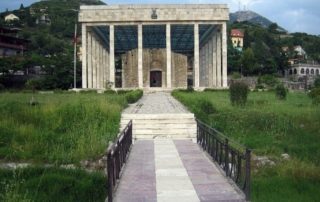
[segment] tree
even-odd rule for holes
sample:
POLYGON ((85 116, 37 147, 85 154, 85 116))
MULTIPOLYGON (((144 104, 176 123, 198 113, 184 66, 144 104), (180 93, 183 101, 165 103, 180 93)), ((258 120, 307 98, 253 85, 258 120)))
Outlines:
POLYGON ((253 72, 254 74, 255 68, 256 61, 255 56, 252 49, 251 48, 247 48, 243 53, 243 54, 240 61, 243 69, 243 73, 247 75, 248 74, 252 74, 253 72))
POLYGON ((25 9, 24 8, 23 2, 22 4, 21 2, 20 9, 21 10, 25 9))

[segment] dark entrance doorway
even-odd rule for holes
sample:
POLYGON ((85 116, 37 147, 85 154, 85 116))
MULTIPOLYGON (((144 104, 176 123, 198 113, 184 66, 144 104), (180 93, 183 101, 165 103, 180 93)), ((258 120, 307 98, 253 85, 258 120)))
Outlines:
POLYGON ((151 71, 150 74, 150 87, 162 87, 162 72, 160 71, 151 71))

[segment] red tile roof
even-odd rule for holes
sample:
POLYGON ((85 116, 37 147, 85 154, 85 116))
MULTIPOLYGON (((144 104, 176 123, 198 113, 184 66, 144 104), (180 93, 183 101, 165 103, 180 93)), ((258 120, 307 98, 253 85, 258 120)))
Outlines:
POLYGON ((234 37, 244 37, 244 35, 240 30, 236 29, 232 29, 231 32, 231 36, 234 37))

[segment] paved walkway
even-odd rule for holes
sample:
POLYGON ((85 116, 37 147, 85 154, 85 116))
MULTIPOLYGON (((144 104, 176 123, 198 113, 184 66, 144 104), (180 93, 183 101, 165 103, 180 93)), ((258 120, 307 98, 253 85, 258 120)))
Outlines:
MULTIPOLYGON (((232 202, 245 201, 244 196, 237 192, 220 171, 208 158, 198 145, 190 140, 178 140, 157 138, 148 140, 137 140, 133 146, 131 151, 117 190, 114 198, 116 202, 151 202, 155 201, 162 202, 180 202, 217 201, 232 202)), ((183 117, 191 114, 193 122, 193 115, 180 103, 172 97, 169 93, 161 92, 145 94, 140 101, 126 109, 122 114, 129 114, 131 119, 137 116, 146 116, 142 123, 133 122, 133 127, 137 130, 138 125, 144 131, 146 125, 150 125, 154 126, 160 123, 160 120, 149 120, 150 117, 162 115, 168 118, 171 116, 183 117)), ((164 122, 163 129, 170 129, 170 124, 164 122)), ((175 123, 181 124, 182 119, 177 119, 175 123)), ((189 126, 192 122, 187 122, 185 127, 189 126)), ((173 126, 172 120, 168 119, 173 126)))
POLYGON ((244 196, 237 192, 235 188, 230 184, 220 171, 208 158, 202 151, 198 145, 189 140, 154 139, 156 140, 140 140, 136 141, 133 147, 119 185, 114 198, 116 202, 146 202, 150 201, 167 202, 196 202, 200 201, 235 202, 245 201, 244 196))
POLYGON ((173 98, 170 94, 171 93, 161 92, 155 92, 157 93, 153 93, 145 94, 136 104, 132 105, 126 109, 125 109, 123 113, 128 114, 175 114, 186 113, 190 113, 182 104, 173 98))

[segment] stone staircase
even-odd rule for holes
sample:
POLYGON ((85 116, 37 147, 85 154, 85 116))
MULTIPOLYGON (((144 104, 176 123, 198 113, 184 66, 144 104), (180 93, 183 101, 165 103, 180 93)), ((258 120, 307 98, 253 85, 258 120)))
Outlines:
POLYGON ((121 121, 121 129, 125 127, 127 123, 131 120, 133 121, 133 137, 136 139, 150 139, 161 138, 184 139, 196 139, 196 123, 195 119, 194 114, 190 113, 178 113, 176 114, 122 114, 121 121))

